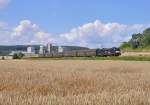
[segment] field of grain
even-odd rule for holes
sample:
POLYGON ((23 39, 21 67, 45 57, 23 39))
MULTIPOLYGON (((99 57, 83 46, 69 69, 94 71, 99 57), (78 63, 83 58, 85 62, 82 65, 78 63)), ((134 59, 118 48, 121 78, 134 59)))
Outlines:
POLYGON ((144 62, 122 61, 76 61, 66 60, 59 61, 45 60, 37 61, 39 60, 31 61, 25 61, 19 60, 21 61, 0 61, 0 105, 150 105, 150 62, 144 62))

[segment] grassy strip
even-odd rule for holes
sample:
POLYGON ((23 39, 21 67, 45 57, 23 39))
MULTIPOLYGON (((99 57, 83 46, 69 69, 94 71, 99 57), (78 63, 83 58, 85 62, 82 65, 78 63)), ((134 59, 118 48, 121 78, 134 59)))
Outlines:
POLYGON ((123 53, 124 52, 150 52, 150 47, 147 47, 143 48, 135 48, 137 49, 129 48, 125 48, 121 49, 123 53))
POLYGON ((56 58, 42 57, 28 58, 25 60, 120 60, 135 61, 150 61, 150 56, 123 56, 119 57, 68 57, 56 58))

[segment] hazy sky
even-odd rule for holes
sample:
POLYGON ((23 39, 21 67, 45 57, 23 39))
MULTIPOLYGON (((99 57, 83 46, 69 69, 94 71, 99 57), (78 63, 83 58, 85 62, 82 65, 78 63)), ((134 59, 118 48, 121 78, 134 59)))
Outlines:
POLYGON ((93 47, 100 47, 115 46, 120 44, 120 42, 128 40, 131 36, 132 33, 139 32, 143 31, 145 28, 149 27, 150 21, 150 17, 149 12, 150 8, 149 3, 150 5, 150 0, 0 0, 0 44, 46 44, 47 42, 51 42, 56 44, 71 45, 77 45, 93 47))

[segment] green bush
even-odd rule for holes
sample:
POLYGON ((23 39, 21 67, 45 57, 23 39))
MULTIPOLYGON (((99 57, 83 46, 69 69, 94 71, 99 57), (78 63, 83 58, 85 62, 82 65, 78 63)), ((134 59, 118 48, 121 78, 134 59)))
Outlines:
POLYGON ((123 49, 130 48, 130 44, 127 42, 123 42, 123 44, 121 44, 120 48, 123 49))
POLYGON ((5 57, 3 55, 2 60, 5 60, 5 57))
POLYGON ((20 53, 19 54, 15 54, 13 55, 13 59, 22 59, 24 56, 24 54, 20 53))

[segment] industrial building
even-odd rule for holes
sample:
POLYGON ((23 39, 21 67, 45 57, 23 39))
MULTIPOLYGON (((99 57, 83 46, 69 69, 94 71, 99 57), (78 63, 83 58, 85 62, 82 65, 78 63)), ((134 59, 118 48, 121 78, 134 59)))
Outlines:
POLYGON ((12 51, 9 55, 9 56, 13 56, 15 54, 19 54, 20 53, 24 54, 24 57, 38 57, 38 54, 35 53, 35 48, 30 46, 29 46, 26 51, 12 51))
POLYGON ((30 54, 35 54, 35 48, 33 47, 28 47, 27 49, 27 53, 30 54))
POLYGON ((62 53, 64 50, 62 46, 56 47, 55 47, 51 44, 49 43, 45 46, 41 45, 39 51, 39 56, 44 56, 42 55, 47 56, 51 54, 54 54, 60 52, 58 53, 62 53))
POLYGON ((64 48, 61 46, 58 47, 58 52, 60 53, 64 52, 64 48))
POLYGON ((38 50, 38 48, 34 49, 36 48, 32 46, 28 46, 26 50, 27 51, 18 51, 20 50, 16 51, 13 51, 8 55, 13 56, 15 54, 20 54, 20 53, 24 54, 24 57, 35 57, 44 56, 48 56, 52 54, 52 55, 56 53, 63 53, 65 49, 61 46, 54 46, 50 43, 46 44, 48 45, 41 45, 38 50))

